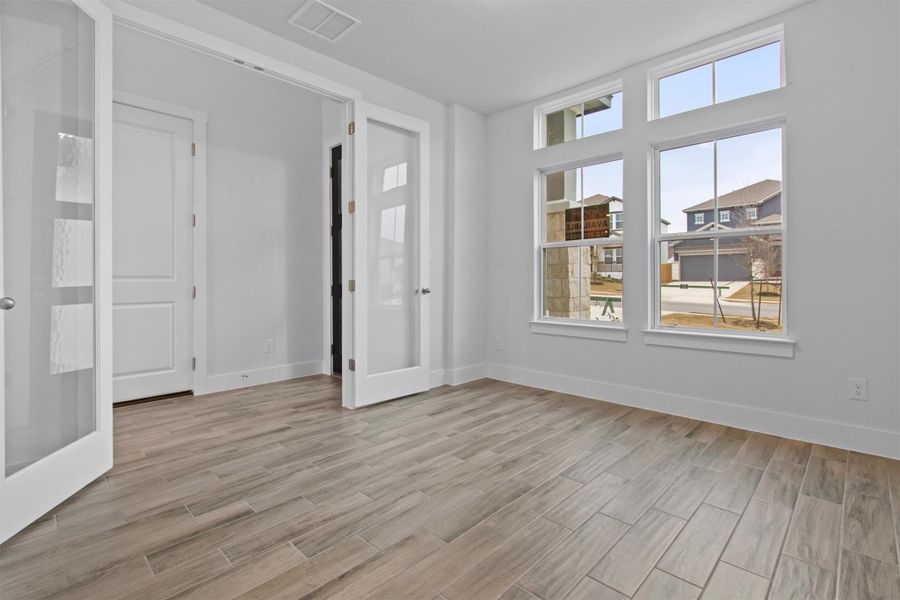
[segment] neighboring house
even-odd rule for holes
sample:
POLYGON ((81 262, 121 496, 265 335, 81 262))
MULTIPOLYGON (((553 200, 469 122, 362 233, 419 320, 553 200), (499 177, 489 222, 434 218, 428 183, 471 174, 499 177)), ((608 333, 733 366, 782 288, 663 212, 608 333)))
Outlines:
MULTIPOLYGON (((685 209, 688 232, 711 230, 717 220, 720 228, 757 227, 781 224, 782 185, 780 181, 767 179, 733 191, 719 197, 717 215, 714 200, 709 200, 685 209)), ((672 242, 674 258, 680 264, 679 277, 680 281, 708 281, 714 278, 713 242, 708 239, 693 239, 672 242)), ((720 238, 719 245, 719 281, 749 281, 751 277, 745 238, 720 238)), ((770 277, 780 275, 780 258, 777 258, 771 272, 765 275, 770 277)), ((772 241, 777 247, 772 253, 780 257, 780 236, 772 241)))
MULTIPOLYGON (((621 278, 623 267, 623 252, 622 243, 617 244, 608 244, 603 247, 601 256, 601 248, 592 249, 591 265, 592 274, 597 274, 609 277, 621 278)), ((586 207, 607 205, 608 209, 608 217, 609 237, 616 238, 621 238, 623 229, 623 200, 617 197, 600 194, 595 194, 584 199, 582 204, 586 207)), ((666 232, 670 223, 664 219, 661 219, 661 232, 666 232)))

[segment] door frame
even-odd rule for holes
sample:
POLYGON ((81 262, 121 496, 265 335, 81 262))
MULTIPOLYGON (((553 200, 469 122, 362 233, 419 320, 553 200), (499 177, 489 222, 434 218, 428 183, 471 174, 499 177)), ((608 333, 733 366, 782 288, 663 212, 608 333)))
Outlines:
POLYGON ((130 92, 115 89, 113 93, 113 102, 119 104, 188 120, 192 122, 192 142, 194 146, 194 154, 192 164, 192 210, 195 219, 192 238, 193 282, 196 292, 192 305, 193 326, 191 331, 193 355, 196 362, 192 377, 192 389, 195 395, 206 393, 208 388, 207 300, 208 294, 207 233, 207 134, 208 114, 204 111, 173 104, 130 92))
MULTIPOLYGON (((322 227, 323 237, 322 247, 323 251, 323 350, 322 373, 328 375, 333 375, 331 352, 333 316, 330 291, 333 260, 331 242, 331 211, 332 207, 331 186, 331 154, 333 147, 342 146, 342 170, 338 176, 343 177, 346 161, 344 153, 346 149, 343 136, 330 136, 322 143, 323 155, 322 189, 323 193, 323 223, 322 227)), ((342 179, 342 206, 345 194, 342 179)), ((344 252, 343 239, 342 239, 342 256, 344 252)), ((344 279, 343 268, 340 276, 344 279)), ((342 221, 342 232, 344 224, 342 221)))

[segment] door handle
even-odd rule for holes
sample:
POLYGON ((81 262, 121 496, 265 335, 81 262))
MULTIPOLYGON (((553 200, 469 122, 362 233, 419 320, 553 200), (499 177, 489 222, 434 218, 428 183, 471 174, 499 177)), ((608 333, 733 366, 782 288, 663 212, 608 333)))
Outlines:
POLYGON ((9 297, 0 298, 0 310, 11 310, 16 304, 14 299, 9 297))
POLYGON ((426 287, 421 288, 421 292, 423 295, 428 294, 432 293, 431 292, 430 288, 426 287))

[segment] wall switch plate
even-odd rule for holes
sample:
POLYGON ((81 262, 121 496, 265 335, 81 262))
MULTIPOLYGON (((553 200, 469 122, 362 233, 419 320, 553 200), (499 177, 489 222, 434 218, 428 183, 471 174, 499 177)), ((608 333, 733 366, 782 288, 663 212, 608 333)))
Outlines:
POLYGON ((272 339, 265 339, 264 342, 264 349, 265 353, 270 353, 274 352, 274 340, 272 339))
POLYGON ((849 378, 849 399, 863 401, 867 400, 867 380, 862 378, 849 378))

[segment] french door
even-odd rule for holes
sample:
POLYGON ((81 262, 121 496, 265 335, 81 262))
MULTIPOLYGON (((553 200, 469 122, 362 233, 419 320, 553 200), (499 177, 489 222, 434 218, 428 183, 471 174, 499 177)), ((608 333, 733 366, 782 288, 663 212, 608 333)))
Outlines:
POLYGON ((98 0, 1 0, 0 5, 0 91, 2 95, 2 208, 0 212, 0 285, 0 436, 0 542, 4 541, 112 467, 111 236, 111 133, 112 81, 111 12, 98 0))
POLYGON ((429 131, 427 122, 357 100, 353 105, 352 163, 354 167, 352 186, 345 198, 345 215, 349 216, 349 227, 344 226, 345 248, 352 248, 352 252, 344 252, 345 293, 344 310, 344 337, 343 405, 355 408, 424 391, 429 388, 429 309, 431 294, 429 278, 429 158, 429 131))

